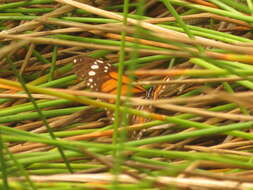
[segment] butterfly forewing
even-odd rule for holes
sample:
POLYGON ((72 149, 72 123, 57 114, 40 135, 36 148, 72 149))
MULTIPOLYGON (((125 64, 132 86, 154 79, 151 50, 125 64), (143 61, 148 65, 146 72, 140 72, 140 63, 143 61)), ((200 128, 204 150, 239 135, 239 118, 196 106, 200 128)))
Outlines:
MULTIPOLYGON (((90 88, 94 91, 104 92, 105 93, 116 94, 117 92, 117 88, 118 74, 116 71, 109 62, 101 59, 96 59, 91 57, 85 56, 79 56, 73 60, 74 64, 74 71, 78 77, 78 80, 83 81, 85 82, 86 86, 90 88)), ((122 78, 122 95, 126 95, 128 90, 128 86, 127 86, 131 81, 127 76, 123 75, 122 78)), ((145 90, 142 86, 136 85, 131 90, 133 94, 137 94, 145 92, 145 90)))
POLYGON ((100 89, 102 88, 103 82, 107 81, 109 76, 108 73, 112 71, 112 67, 111 64, 101 59, 96 59, 91 57, 85 56, 79 56, 73 60, 74 66, 74 71, 80 81, 84 81, 87 87, 88 87, 95 91, 104 91, 100 89))

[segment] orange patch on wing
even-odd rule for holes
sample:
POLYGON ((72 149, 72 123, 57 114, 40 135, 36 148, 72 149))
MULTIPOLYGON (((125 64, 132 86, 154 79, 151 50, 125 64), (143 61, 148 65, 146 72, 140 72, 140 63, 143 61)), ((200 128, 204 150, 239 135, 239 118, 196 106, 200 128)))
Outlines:
POLYGON ((138 85, 139 86, 134 86, 132 90, 132 93, 138 93, 145 92, 145 89, 142 87, 138 85))
MULTIPOLYGON (((132 93, 135 93, 133 94, 138 93, 145 92, 145 90, 142 86, 138 85, 134 86, 132 89, 132 93)), ((122 78, 122 83, 125 84, 129 84, 131 81, 127 76, 123 75, 122 78)), ((117 81, 118 79, 118 73, 116 72, 111 72, 109 73, 110 77, 111 77, 117 81)), ((122 86, 122 96, 123 94, 124 96, 127 92, 127 88, 126 87, 122 86), (124 90, 123 88, 124 87, 124 90)))
MULTIPOLYGON (((121 95, 125 96, 129 90, 127 85, 122 85, 121 90, 121 95)), ((133 94, 139 93, 143 92, 143 91, 137 88, 134 88, 131 90, 133 94)), ((113 94, 117 94, 117 88, 114 89, 114 90, 109 93, 113 94)))
POLYGON ((106 81, 102 84, 101 89, 102 92, 109 92, 116 88, 117 88, 117 81, 113 79, 110 79, 106 81))
MULTIPOLYGON (((116 80, 118 80, 118 73, 116 72, 110 72, 109 74, 111 77, 112 78, 116 80)), ((130 82, 130 79, 127 77, 123 75, 122 78, 122 83, 126 84, 130 82)))

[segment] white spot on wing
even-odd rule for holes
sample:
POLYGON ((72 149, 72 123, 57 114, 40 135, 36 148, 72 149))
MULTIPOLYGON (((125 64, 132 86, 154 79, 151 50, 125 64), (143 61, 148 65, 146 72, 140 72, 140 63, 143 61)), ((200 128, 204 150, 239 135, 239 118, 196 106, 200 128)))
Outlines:
POLYGON ((93 65, 92 64, 91 69, 98 69, 100 67, 97 65, 93 65))
POLYGON ((89 82, 93 82, 93 79, 91 78, 89 78, 89 82))
POLYGON ((77 59, 74 59, 73 62, 76 63, 77 63, 77 59))
POLYGON ((95 62, 102 63, 104 62, 102 60, 98 60, 95 62))
POLYGON ((93 71, 89 71, 88 74, 90 76, 95 76, 96 74, 97 73, 93 71))

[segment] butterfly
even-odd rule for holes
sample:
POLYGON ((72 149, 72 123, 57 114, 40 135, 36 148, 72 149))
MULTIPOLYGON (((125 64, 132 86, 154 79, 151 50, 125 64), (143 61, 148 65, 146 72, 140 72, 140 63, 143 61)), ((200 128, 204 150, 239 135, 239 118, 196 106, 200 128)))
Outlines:
MULTIPOLYGON (((116 68, 113 67, 111 63, 105 60, 101 59, 97 59, 92 57, 86 56, 79 56, 73 60, 74 66, 74 71, 80 81, 84 81, 86 86, 92 90, 94 91, 113 94, 117 94, 117 83, 119 76, 117 72, 116 68)), ((121 95, 126 95, 128 91, 128 86, 131 81, 127 76, 123 75, 122 78, 122 86, 121 95)), ((139 85, 135 85, 131 90, 132 95, 133 94, 138 94, 145 93, 146 89, 139 85)))
MULTIPOLYGON (((77 56, 73 61, 73 65, 74 65, 73 69, 79 81, 84 81, 86 86, 93 91, 107 93, 116 95, 117 91, 117 83, 119 76, 115 67, 113 67, 111 63, 103 59, 97 59, 92 57, 86 56, 77 56)), ((152 88, 149 90, 147 90, 140 85, 134 85, 131 89, 131 93, 145 99, 153 99, 159 88, 152 88)), ((122 86, 121 95, 125 96, 129 90, 128 86, 131 81, 126 75, 122 75, 122 86)), ((139 116, 132 116, 130 120, 131 120, 131 124, 134 124, 143 123, 149 120, 139 116)), ((150 112, 154 110, 152 106, 137 106, 136 109, 150 112)), ((132 133, 137 135, 139 139, 141 135, 142 137, 142 132, 138 133, 132 133)), ((111 117, 113 112, 107 112, 107 115, 111 117)), ((110 103, 114 103, 114 100, 106 100, 110 103)))

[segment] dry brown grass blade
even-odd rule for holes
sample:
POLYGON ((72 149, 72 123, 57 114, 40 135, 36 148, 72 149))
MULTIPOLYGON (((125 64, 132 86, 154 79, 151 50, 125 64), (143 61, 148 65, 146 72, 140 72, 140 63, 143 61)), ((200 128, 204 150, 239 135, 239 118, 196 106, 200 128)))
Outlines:
MULTIPOLYGON (((189 20, 195 19, 208 18, 213 18, 215 19, 224 21, 240 25, 250 28, 252 27, 247 23, 239 20, 238 20, 227 17, 221 16, 215 14, 209 13, 198 13, 200 14, 196 14, 181 16, 182 19, 186 21, 189 20)), ((164 17, 162 18, 154 18, 145 20, 146 22, 153 23, 168 22, 177 20, 173 17, 164 17)))
POLYGON ((160 105, 155 104, 154 106, 157 107, 168 110, 171 110, 179 112, 191 113, 194 114, 209 117, 220 118, 232 120, 241 121, 249 121, 253 120, 253 116, 249 116, 238 114, 231 114, 227 113, 217 112, 208 111, 204 109, 195 108, 183 106, 179 106, 170 104, 160 105))
MULTIPOLYGON (((220 77, 218 78, 203 78, 189 79, 171 80, 166 81, 162 80, 160 80, 154 81, 156 80, 150 81, 141 81, 135 82, 132 84, 141 85, 153 85, 168 84, 166 85, 173 84, 189 84, 193 83, 197 84, 199 83, 222 82, 233 82, 235 81, 246 80, 242 77, 220 77)), ((250 79, 252 79, 253 78, 252 76, 247 77, 250 79)))
MULTIPOLYGON (((141 22, 131 18, 127 18, 127 22, 130 24, 138 25, 144 28, 154 32, 154 35, 170 40, 186 43, 194 44, 195 45, 197 44, 210 47, 214 47, 232 51, 239 53, 243 53, 251 55, 253 55, 253 48, 248 47, 248 48, 225 43, 216 41, 201 37, 195 37, 194 39, 190 39, 186 34, 163 28, 159 26, 148 23, 144 21, 141 22)), ((71 0, 55 0, 58 2, 70 5, 84 10, 97 15, 104 17, 122 21, 124 16, 101 9, 97 8, 96 8, 86 4, 71 0)))
MULTIPOLYGON (((26 23, 10 29, 9 30, 5 30, 1 32, 0 33, 1 34, 11 34, 18 33, 22 32, 26 30, 30 30, 40 25, 40 23, 36 21, 30 21, 26 23)), ((41 17, 42 19, 46 19, 48 17, 56 17, 67 12, 71 11, 73 8, 70 6, 66 5, 46 14, 41 17)))
MULTIPOLYGON (((55 39, 39 37, 28 37, 26 36, 25 38, 21 36, 17 35, 0 34, 0 38, 3 38, 21 40, 25 39, 26 43, 31 42, 41 44, 49 44, 56 45, 54 44, 73 47, 79 47, 93 49, 99 49, 108 50, 119 51, 120 47, 118 46, 98 45, 99 44, 89 43, 84 43, 72 41, 55 39)), ((140 53, 153 54, 171 55, 182 57, 189 57, 192 55, 188 53, 183 51, 160 50, 155 50, 141 49, 139 51, 140 53)), ((131 52, 135 49, 133 48, 125 48, 125 51, 131 52)), ((1 53, 5 50, 2 49, 4 48, 0 49, 0 53, 1 53)), ((22 46, 24 45, 23 43, 22 46)))
MULTIPOLYGON (((226 180, 226 181, 207 179, 203 177, 193 178, 188 178, 168 177, 162 176, 160 177, 154 178, 154 180, 163 184, 172 185, 176 185, 174 186, 185 188, 185 187, 204 188, 212 189, 216 190, 220 190, 224 189, 229 190, 236 190, 234 189, 242 190, 250 188, 252 188, 253 186, 251 183, 243 182, 244 183, 226 180)), ((34 176, 36 175, 31 176, 31 179, 38 182, 50 182, 54 181, 69 182, 105 182, 110 183, 114 179, 113 175, 106 173, 102 174, 72 174, 70 175, 66 174, 62 174, 47 176, 34 176)), ((134 179, 126 175, 119 175, 118 178, 119 182, 124 183, 135 183, 138 182, 134 179)))
MULTIPOLYGON (((27 141, 9 133, 8 131, 28 133, 35 136, 48 137, 48 130, 38 116, 27 95, 15 88, 10 92, 11 86, 0 86, 0 121, 8 133, 4 134, 4 140, 15 157, 22 164, 38 187, 51 188, 84 188, 103 189, 110 188, 115 179, 111 172, 115 170, 114 163, 122 164, 118 180, 119 187, 138 189, 147 188, 160 190, 168 188, 218 190, 222 189, 245 190, 253 187, 251 162, 253 143, 250 139, 253 131, 250 127, 253 118, 252 114, 253 94, 249 89, 253 89, 252 76, 242 77, 230 75, 229 69, 226 76, 212 72, 216 69, 213 60, 221 63, 225 61, 238 70, 250 74, 253 60, 253 43, 242 43, 238 41, 250 41, 253 35, 248 31, 251 27, 250 22, 207 12, 216 8, 217 12, 230 12, 222 7, 218 8, 212 4, 203 0, 194 0, 195 5, 184 0, 171 1, 173 7, 195 37, 190 39, 186 33, 167 29, 181 26, 162 1, 153 0, 143 1, 145 10, 143 14, 147 19, 137 20, 141 17, 131 17, 138 14, 138 6, 142 1, 130 1, 129 11, 132 15, 127 18, 127 25, 123 26, 123 1, 87 0, 57 0, 46 4, 30 4, 17 7, 17 11, 22 11, 23 21, 16 17, 1 22, 0 39, 1 43, 0 52, 0 77, 17 82, 17 78, 13 73, 9 64, 12 60, 27 84, 45 85, 44 92, 57 94, 66 93, 66 97, 76 97, 76 103, 43 94, 31 94, 42 110, 59 143, 63 145, 67 158, 74 170, 74 174, 68 174, 62 159, 55 150, 55 142, 41 143, 40 139, 29 139, 29 135, 25 136, 27 141), (132 80, 132 85, 145 85, 145 94, 135 94, 131 97, 121 96, 122 109, 128 106, 135 109, 126 109, 128 124, 120 120, 119 134, 115 136, 111 118, 103 106, 113 109, 108 103, 115 102, 116 96, 109 93, 94 92, 84 89, 88 86, 86 81, 76 82, 72 67, 77 55, 93 56, 114 65, 118 64, 122 32, 126 34, 125 39, 127 46, 124 53, 126 62, 124 76, 141 73, 132 80), (244 126, 242 131, 216 132, 224 127, 227 129, 231 126, 244 126), (129 112, 145 116, 146 119, 137 125, 129 112), (197 13, 189 5, 195 7, 197 2, 203 4, 207 11, 201 10, 197 13), (122 138, 123 144, 116 144, 116 136, 121 137, 121 134, 126 134, 126 138, 122 138), (42 59, 52 60, 52 55, 57 57, 54 69, 50 63, 42 59), (122 160, 112 155, 119 146, 121 156, 122 160), (205 37, 200 33, 194 33, 200 31, 214 31, 205 37), (212 35, 224 33, 224 39, 212 35), (134 132, 139 132, 143 135, 130 136, 134 132), (56 45, 58 49, 56 56, 53 52, 56 45), (7 55, 11 56, 8 62, 4 59, 7 55), (80 40, 95 39, 86 43, 80 40), (138 42, 140 48, 136 46, 131 42, 138 42), (203 52, 199 53, 199 46, 203 47, 203 52), (196 60, 205 61, 199 65, 196 60), (198 73, 200 67, 205 68, 198 73), (145 106, 151 109, 144 110, 145 106), (91 108, 88 104, 96 106, 91 108), (84 149, 79 147, 87 145, 84 149), (111 19, 119 22, 114 23, 111 19)), ((26 183, 23 177, 14 177, 21 172, 16 170, 11 160, 7 160, 9 183, 14 187, 24 188, 19 183, 26 183)), ((246 1, 236 1, 232 9, 240 11, 246 20, 246 1), (244 8, 234 6, 243 4, 244 8)), ((5 9, 3 4, 0 8, 7 16, 13 9, 5 9)), ((23 3, 17 0, 0 1, 7 4, 11 2, 23 3)), ((227 69, 221 65, 222 72, 227 69)), ((0 179, 0 190, 2 184, 0 179)))

